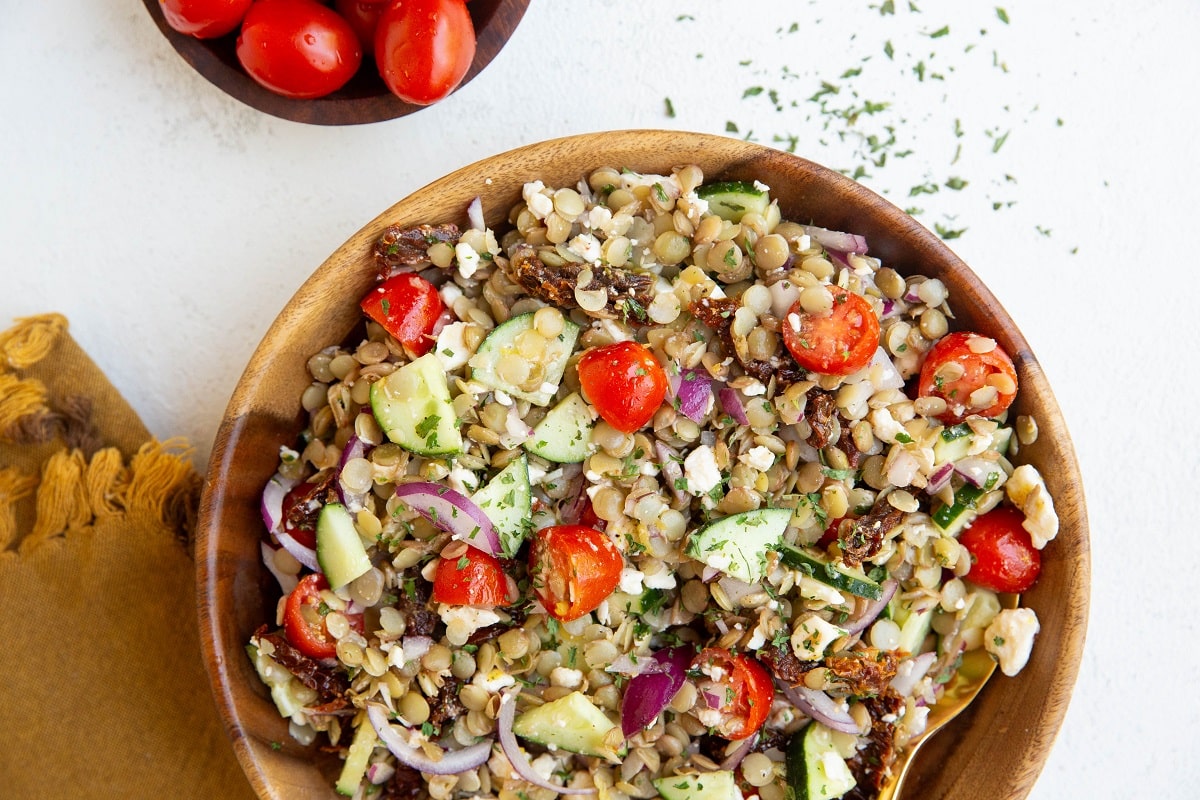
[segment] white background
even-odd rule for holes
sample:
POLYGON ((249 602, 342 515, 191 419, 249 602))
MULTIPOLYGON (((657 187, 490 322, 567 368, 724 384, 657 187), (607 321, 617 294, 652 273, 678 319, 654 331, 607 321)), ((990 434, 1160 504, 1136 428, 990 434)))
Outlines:
POLYGON ((1093 593, 1088 643, 1075 698, 1033 798, 1196 798, 1200 778, 1194 727, 1200 716, 1197 667, 1195 486, 1200 482, 1200 428, 1195 421, 1197 263, 1191 252, 1200 172, 1195 130, 1200 118, 1200 5, 1190 0, 1132 4, 1110 0, 1003 0, 1007 25, 990 4, 926 0, 884 16, 866 0, 569 2, 534 1, 509 45, 485 72, 449 100, 409 117, 372 125, 330 129, 282 121, 250 110, 215 89, 177 57, 138 1, 6 2, 0 45, 0 320, 56 309, 69 316, 75 336, 159 436, 187 435, 196 445, 201 468, 231 390, 256 343, 296 287, 338 245, 388 205, 446 172, 486 156, 540 139, 604 129, 663 127, 745 136, 787 148, 832 167, 850 170, 867 162, 860 136, 897 136, 884 167, 871 166, 862 180, 903 207, 918 206, 923 223, 966 232, 949 242, 990 286, 1022 327, 1056 389, 1082 464, 1092 523, 1093 593), (851 123, 830 110, 889 103, 851 123), (823 80, 839 88, 822 109, 813 96, 823 80), (938 193, 909 196, 912 186, 940 184, 938 193))

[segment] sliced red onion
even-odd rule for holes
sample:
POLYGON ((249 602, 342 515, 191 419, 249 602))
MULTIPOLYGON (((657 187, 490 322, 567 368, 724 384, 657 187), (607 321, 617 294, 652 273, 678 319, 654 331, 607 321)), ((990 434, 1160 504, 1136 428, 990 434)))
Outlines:
POLYGON ((401 639, 401 646, 404 657, 406 663, 421 658, 431 649, 433 642, 432 638, 428 636, 413 635, 405 636, 401 639))
POLYGON ((534 770, 527 756, 520 746, 513 731, 516 709, 516 691, 511 690, 502 694, 497 723, 498 737, 504 754, 513 768, 521 778, 532 785, 552 791, 562 795, 580 795, 595 794, 599 791, 593 787, 567 787, 550 782, 534 770))
POLYGON ((678 691, 686 679, 686 672, 694 656, 694 650, 689 645, 656 651, 650 658, 662 666, 663 671, 643 672, 632 679, 626 689, 621 705, 621 722, 622 732, 628 738, 652 724, 678 691))
POLYGON ((758 732, 747 738, 731 753, 720 763, 720 769, 731 771, 737 768, 745 757, 752 751, 759 738, 758 732))
POLYGON ((868 253, 866 238, 860 235, 831 230, 815 226, 803 226, 804 232, 828 251, 834 251, 840 254, 846 254, 853 253, 862 255, 868 253))
POLYGON ((801 291, 800 287, 785 278, 768 285, 771 301, 772 315, 779 319, 784 320, 789 311, 798 299, 801 291))
POLYGON ((729 576, 719 578, 718 583, 724 591, 729 601, 735 606, 739 605, 743 598, 755 593, 761 591, 761 586, 755 586, 736 578, 729 576))
POLYGON ((440 529, 476 548, 493 556, 498 556, 502 553, 499 538, 489 518, 477 505, 463 494, 448 487, 429 482, 416 482, 398 485, 394 494, 440 529))
POLYGON ((270 533, 275 533, 281 529, 283 521, 283 503, 286 496, 297 484, 297 480, 276 473, 265 486, 260 501, 260 511, 264 524, 270 533))
POLYGON ((270 546, 266 541, 260 542, 261 553, 264 564, 267 569, 276 579, 284 595, 289 594, 295 588, 298 583, 297 576, 284 573, 278 569, 275 563, 274 558, 276 550, 270 546))
POLYGON ((706 705, 711 709, 718 709, 722 707, 723 703, 721 696, 712 692, 705 692, 703 695, 706 705))
POLYGON ((395 767, 389 763, 385 762, 377 762, 368 766, 366 776, 369 782, 373 785, 382 785, 390 781, 395 774, 395 767))
POLYGON ((883 299, 881 319, 888 319, 899 314, 899 310, 895 301, 891 299, 883 299))
POLYGON ((932 496, 938 493, 947 486, 954 471, 954 463, 947 462, 934 471, 934 473, 930 476, 925 490, 927 494, 932 496))
POLYGON ((350 513, 356 513, 365 508, 366 492, 354 492, 348 489, 341 480, 341 474, 347 463, 354 459, 365 458, 372 447, 356 435, 352 435, 347 441, 343 449, 338 466, 338 479, 336 483, 336 491, 342 503, 350 513))
POLYGON ((919 304, 923 302, 918 292, 919 284, 913 284, 907 288, 903 299, 910 303, 915 303, 919 304))
POLYGON ((707 565, 703 568, 701 578, 703 583, 708 583, 723 574, 719 569, 707 565))
POLYGON ((370 703, 366 706, 368 717, 380 739, 400 762, 421 772, 440 775, 458 774, 478 767, 486 762, 490 756, 493 742, 489 739, 459 750, 446 750, 442 758, 437 760, 430 757, 421 749, 411 746, 392 726, 388 720, 388 711, 382 704, 370 703))
POLYGON ((676 409, 694 422, 699 423, 703 422, 711 408, 713 394, 711 377, 702 369, 686 368, 678 375, 669 377, 670 388, 675 398, 676 409))
POLYGON ((285 531, 279 531, 275 536, 280 545, 305 567, 315 572, 322 572, 315 550, 307 547, 299 542, 289 533, 285 531))
POLYGON ((483 213, 481 197, 477 196, 469 202, 467 209, 468 220, 472 228, 476 230, 486 230, 486 225, 483 213))
POLYGON ((876 350, 868 367, 868 374, 872 376, 872 386, 877 391, 889 389, 902 389, 905 384, 905 380, 884 348, 880 346, 876 350))
POLYGON ((804 685, 790 686, 779 682, 779 689, 801 712, 823 724, 830 729, 846 733, 857 734, 861 732, 859 726, 841 704, 822 691, 811 689, 804 685))
POLYGON ((954 471, 976 488, 983 488, 990 482, 995 486, 998 479, 994 479, 990 476, 1001 474, 1002 468, 994 461, 977 456, 963 458, 954 463, 954 471))
POLYGON ((717 395, 723 412, 731 417, 736 422, 740 425, 749 425, 749 421, 744 409, 742 402, 736 390, 730 387, 724 387, 718 390, 717 395))
POLYGON ((669 669, 668 665, 659 661, 647 654, 639 656, 623 653, 610 664, 605 667, 605 671, 634 677, 643 674, 665 673, 669 669))
POLYGON ((847 631, 847 635, 852 635, 861 632, 877 619, 897 591, 898 583, 894 578, 889 577, 881 583, 881 597, 869 602, 861 614, 847 621, 842 627, 847 631))
POLYGON ((900 664, 896 674, 890 685, 902 698, 911 695, 917 683, 926 676, 936 659, 936 653, 931 651, 907 659, 900 664))
POLYGON ((682 479, 684 475, 682 465, 683 460, 678 451, 662 442, 655 440, 655 451, 662 474, 668 487, 678 501, 685 501, 688 496, 683 487, 682 479))

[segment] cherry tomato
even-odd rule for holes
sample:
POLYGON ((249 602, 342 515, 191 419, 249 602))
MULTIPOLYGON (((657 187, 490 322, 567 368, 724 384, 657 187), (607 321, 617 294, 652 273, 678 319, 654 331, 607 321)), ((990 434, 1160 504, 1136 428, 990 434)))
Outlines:
POLYGON ((288 97, 306 99, 321 97, 339 89, 356 73, 362 61, 362 49, 350 24, 333 10, 314 0, 256 0, 246 14, 236 46, 237 57, 251 78, 269 90, 288 97))
POLYGON ((668 386, 666 374, 654 355, 644 346, 636 342, 623 341, 589 349, 579 359, 578 372, 583 393, 605 421, 614 428, 631 434, 649 422, 664 400, 668 386))
POLYGON ((1002 506, 978 517, 959 535, 959 542, 971 553, 972 565, 966 577, 978 585, 1001 592, 1020 593, 1031 588, 1041 573, 1041 553, 1033 546, 1030 535, 1023 527, 1024 515, 1014 507, 1002 506))
POLYGON ((160 0, 161 10, 169 26, 179 32, 203 39, 220 37, 236 29, 241 22, 253 0, 160 0))
POLYGON ((879 345, 880 324, 869 302, 860 295, 840 287, 827 286, 833 296, 833 305, 829 311, 813 313, 804 310, 798 301, 792 306, 785 318, 782 328, 785 345, 799 365, 812 372, 830 375, 848 375, 865 367, 871 360, 879 345))
POLYGON ((771 678, 763 666, 755 659, 745 654, 735 655, 723 648, 707 648, 699 653, 692 662, 691 669, 700 673, 696 683, 698 694, 697 706, 699 719, 727 740, 738 740, 748 738, 761 728, 769 714, 774 694, 774 688, 771 678))
POLYGON ((529 554, 530 569, 536 594, 549 615, 561 621, 571 621, 591 612, 617 588, 624 563, 621 553, 604 533, 583 525, 563 525, 544 528, 534 534, 529 554))
POLYGON ((456 560, 440 559, 437 565, 433 584, 432 599, 439 603, 488 607, 506 605, 511 602, 507 577, 500 562, 497 558, 474 547, 468 547, 465 554, 456 560))
POLYGON ((443 304, 435 286, 413 273, 404 273, 389 278, 370 291, 361 302, 361 309, 416 356, 426 354, 435 342, 431 335, 443 310, 443 304))
POLYGON ((380 19, 387 6, 387 0, 336 0, 334 8, 348 22, 355 33, 365 56, 373 57, 375 33, 380 19))
MULTIPOLYGON (((330 587, 324 575, 315 572, 302 578, 286 600, 283 619, 285 635, 289 642, 302 653, 310 658, 323 659, 335 657, 337 640, 329 633, 321 608, 322 602, 320 593, 330 587)), ((363 614, 345 614, 353 629, 361 633, 364 629, 363 614)))
POLYGON ((472 63, 476 47, 475 30, 464 0, 395 0, 387 8, 379 22, 375 40, 375 59, 384 82, 393 93, 406 102, 418 105, 427 105, 444 98, 459 85, 472 63))
POLYGON ((973 333, 960 331, 951 333, 939 340, 927 354, 920 373, 919 392, 921 397, 939 396, 947 402, 947 410, 937 418, 946 425, 956 424, 972 414, 988 417, 998 416, 1010 406, 1017 393, 1017 375, 1012 360, 1000 346, 989 338, 973 333), (986 406, 977 406, 972 401, 973 392, 987 387, 996 388, 995 400, 986 406))

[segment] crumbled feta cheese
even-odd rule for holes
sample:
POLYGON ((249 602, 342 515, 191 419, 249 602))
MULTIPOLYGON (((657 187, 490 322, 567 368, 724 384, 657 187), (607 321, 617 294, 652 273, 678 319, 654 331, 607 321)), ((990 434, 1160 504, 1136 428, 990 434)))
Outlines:
POLYGON ((751 380, 749 383, 741 388, 742 393, 748 397, 752 397, 765 395, 766 391, 766 386, 757 380, 751 380))
POLYGON ((738 460, 748 466, 761 472, 769 470, 774 463, 775 455, 771 450, 764 446, 760 445, 752 448, 747 452, 740 455, 738 460))
POLYGON ((689 453, 684 461, 684 468, 688 491, 694 495, 699 496, 706 495, 721 482, 721 473, 717 466, 713 449, 707 445, 701 445, 689 453))
POLYGON ((770 190, 769 186, 757 180, 755 180, 753 184, 755 189, 759 190, 761 192, 769 192, 770 190))
POLYGON ((471 682, 475 685, 480 687, 491 693, 496 693, 506 688, 515 684, 515 678, 499 667, 494 667, 486 673, 481 672, 476 674, 473 678, 471 682))
POLYGON ((458 368, 466 364, 471 356, 471 352, 466 344, 464 335, 468 324, 461 322, 454 322, 442 328, 438 335, 434 351, 443 368, 448 372, 458 368))
POLYGON ((447 281, 438 290, 439 295, 444 305, 448 309, 452 309, 456 300, 464 296, 462 289, 452 281, 447 281))
POLYGON ((446 477, 447 481, 454 490, 464 494, 469 494, 475 491, 479 485, 479 479, 475 472, 469 469, 459 466, 455 466, 446 477))
POLYGON ((567 248, 578 255, 586 261, 593 263, 599 262, 601 255, 601 245, 598 239, 594 235, 585 233, 577 236, 572 239, 567 248))
POLYGON ((671 571, 665 569, 656 573, 646 574, 643 580, 644 585, 648 588, 665 590, 675 588, 677 584, 675 576, 671 571))
POLYGON ((493 396, 496 402, 505 406, 511 406, 515 404, 511 396, 501 390, 496 389, 493 393, 493 396))
POLYGON ((480 258, 478 253, 469 244, 460 241, 455 247, 455 255, 459 274, 464 278, 470 278, 478 268, 480 263, 480 258))
POLYGON ((985 649, 998 660, 1001 671, 1008 676, 1014 676, 1024 667, 1030 656, 1035 636, 1040 631, 1040 625, 1035 612, 1030 608, 1002 609, 983 634, 985 649))
POLYGON ((613 343, 633 340, 633 336, 630 330, 614 320, 606 319, 600 319, 595 321, 594 326, 605 334, 613 343))
POLYGON ((823 619, 813 612, 798 620, 791 637, 791 645, 794 653, 801 661, 816 661, 824 657, 825 650, 837 639, 845 635, 845 630, 823 619))
POLYGON ((887 408, 879 408, 872 411, 869 417, 875 436, 884 442, 890 443, 895 441, 898 434, 908 434, 903 426, 895 419, 887 408))
POLYGON ((837 606, 844 605, 845 599, 842 594, 832 587, 801 572, 798 572, 797 586, 801 596, 807 599, 820 600, 828 605, 837 606))
POLYGON ((585 222, 586 226, 594 230, 605 230, 612 219, 612 213, 606 206, 596 205, 589 211, 585 222))
POLYGON ((553 669, 549 676, 550 685, 570 689, 577 689, 582 685, 583 673, 579 670, 560 666, 553 669))
POLYGON ((548 754, 542 754, 531 761, 531 766, 536 773, 546 780, 550 779, 553 773, 558 766, 557 760, 552 756, 548 754))
POLYGON ((522 194, 527 206, 532 214, 538 219, 542 219, 553 210, 553 201, 542 192, 545 186, 540 179, 524 184, 522 194))
POLYGON ((447 637, 452 645, 460 646, 465 643, 471 634, 480 629, 499 622, 503 619, 494 610, 471 606, 441 603, 438 608, 438 613, 447 628, 447 637))
POLYGON ((619 581, 618 587, 622 592, 632 595, 641 595, 644 590, 644 573, 633 567, 627 566, 622 569, 619 581))
POLYGON ((1040 550, 1050 541, 1056 537, 1059 529, 1059 521, 1050 495, 1039 472, 1033 466, 1026 464, 1016 468, 1005 487, 1007 496, 1011 502, 1022 510, 1025 516, 1023 527, 1029 532, 1034 547, 1040 550))

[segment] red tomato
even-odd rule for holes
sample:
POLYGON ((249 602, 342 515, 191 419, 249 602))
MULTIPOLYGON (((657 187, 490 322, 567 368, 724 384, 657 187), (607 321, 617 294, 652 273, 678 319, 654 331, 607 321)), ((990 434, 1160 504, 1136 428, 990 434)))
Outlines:
POLYGON ((160 0, 161 10, 169 26, 178 32, 204 39, 220 37, 236 29, 241 22, 253 0, 160 0))
POLYGON ((1017 375, 1012 360, 1004 350, 990 339, 970 332, 953 332, 939 340, 927 354, 920 373, 919 394, 924 397, 935 396, 945 399, 949 408, 937 418, 947 425, 956 424, 972 414, 988 417, 998 416, 1010 406, 1017 393, 1017 375), (975 407, 971 402, 972 392, 990 386, 997 390, 995 401, 984 407, 975 407), (989 342, 995 345, 985 352, 975 352, 989 346, 989 342))
POLYGON ((457 560, 439 559, 433 583, 432 598, 437 603, 491 607, 510 604, 507 578, 501 563, 496 557, 472 547, 468 547, 465 554, 457 560))
POLYGON ((571 621, 591 612, 617 588, 624 563, 621 553, 604 533, 583 525, 562 525, 543 528, 535 533, 529 553, 530 569, 536 594, 549 615, 561 621, 571 621))
MULTIPOLYGON (((330 587, 323 574, 313 573, 301 579, 286 601, 283 620, 285 636, 292 645, 309 658, 322 659, 335 657, 337 640, 329 634, 321 608, 321 592, 330 587)), ((345 614, 352 628, 361 633, 364 627, 362 614, 345 614)))
POLYGON ((701 720, 710 725, 716 733, 729 740, 738 740, 748 738, 761 728, 769 714, 774 694, 774 687, 770 676, 761 664, 752 657, 742 654, 735 655, 723 648, 708 648, 698 653, 690 668, 701 673, 696 685, 698 692, 697 706, 701 720))
POLYGON ((435 341, 431 336, 444 307, 435 286, 413 273, 404 273, 389 278, 371 290, 361 302, 361 309, 416 356, 423 355, 431 349, 435 341))
POLYGON ((375 59, 384 82, 393 93, 406 102, 418 105, 428 105, 444 98, 457 87, 470 67, 475 54, 476 38, 472 21, 464 0, 395 0, 387 8, 379 22, 375 40, 375 59))
POLYGON ((362 61, 362 49, 350 24, 333 10, 313 0, 256 0, 246 14, 236 48, 238 59, 251 78, 269 90, 287 97, 306 99, 321 97, 339 89, 356 73, 362 61))
POLYGON ((386 0, 336 0, 334 7, 339 14, 344 17, 354 31, 366 56, 373 56, 374 50, 374 40, 379 20, 387 6, 386 0))
POLYGON ((978 517, 959 535, 959 541, 972 555, 972 565, 966 578, 978 585, 1001 592, 1016 593, 1027 591, 1039 578, 1041 567, 1041 553, 1033 546, 1030 535, 1023 527, 1024 515, 1015 508, 1003 506, 978 517))
POLYGON ((837 286, 827 286, 834 297, 831 311, 816 313, 805 312, 798 300, 787 313, 782 327, 784 343, 799 365, 810 371, 830 375, 848 375, 865 367, 871 360, 879 345, 880 324, 869 302, 860 295, 837 286))
POLYGON ((589 349, 579 359, 578 372, 583 393, 605 421, 614 428, 627 433, 634 432, 649 422, 664 400, 668 386, 666 374, 652 353, 644 346, 636 342, 624 341, 589 349))

